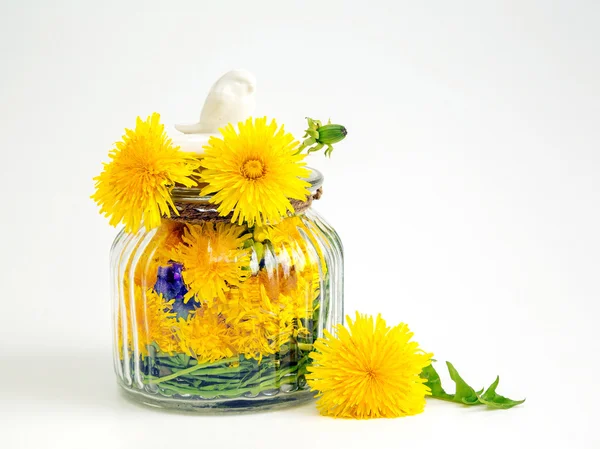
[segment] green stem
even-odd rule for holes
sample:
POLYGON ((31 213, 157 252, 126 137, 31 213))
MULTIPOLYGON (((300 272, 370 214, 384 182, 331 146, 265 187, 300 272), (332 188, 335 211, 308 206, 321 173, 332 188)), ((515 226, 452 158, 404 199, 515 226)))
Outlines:
POLYGON ((467 404, 460 401, 455 400, 453 395, 441 396, 437 396, 431 395, 430 397, 433 399, 456 403, 464 405, 477 405, 475 404, 467 404))
POLYGON ((294 156, 301 154, 302 152, 306 147, 306 145, 302 144, 301 144, 296 152, 295 154, 294 152, 294 156))
POLYGON ((305 351, 312 351, 313 347, 313 344, 303 343, 298 342, 297 345, 300 350, 305 351))
POLYGON ((157 384, 163 382, 168 381, 183 375, 186 375, 195 371, 202 368, 211 367, 234 362, 239 361, 239 357, 231 357, 231 358, 220 360, 216 362, 209 362, 201 364, 196 365, 189 368, 177 371, 169 375, 154 379, 149 382, 152 384, 157 384))
POLYGON ((163 392, 167 394, 198 394, 225 397, 237 397, 248 392, 257 394, 262 391, 277 388, 284 384, 293 384, 297 382, 297 378, 287 379, 285 377, 299 370, 303 362, 305 363, 308 359, 308 354, 301 359, 297 365, 284 368, 271 373, 265 376, 265 372, 264 367, 257 372, 250 378, 240 382, 233 379, 219 379, 219 382, 214 382, 218 379, 209 376, 211 384, 203 385, 203 381, 194 386, 195 382, 188 385, 183 385, 175 381, 171 380, 178 376, 184 376, 193 370, 212 365, 225 363, 231 359, 224 360, 214 363, 191 367, 161 378, 155 378, 147 377, 146 382, 153 384, 162 383, 163 392))
POLYGON ((244 367, 241 363, 239 367, 211 368, 203 369, 202 372, 191 374, 194 376, 217 376, 238 375, 244 372, 249 371, 249 367, 244 367))

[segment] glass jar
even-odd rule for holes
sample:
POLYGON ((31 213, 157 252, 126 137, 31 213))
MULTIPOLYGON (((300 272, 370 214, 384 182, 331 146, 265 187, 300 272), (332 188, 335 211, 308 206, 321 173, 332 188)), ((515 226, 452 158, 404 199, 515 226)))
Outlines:
POLYGON ((228 218, 219 217, 208 197, 200 197, 198 189, 174 189, 173 198, 181 216, 163 220, 160 227, 147 231, 143 228, 136 234, 119 233, 111 250, 111 270, 114 324, 114 364, 119 384, 130 397, 149 405, 195 411, 239 411, 278 407, 310 400, 314 394, 310 392, 305 380, 313 342, 343 320, 343 251, 339 235, 311 207, 312 197, 319 198, 323 176, 313 169, 309 181, 312 196, 306 202, 294 204, 296 213, 275 225, 249 227, 232 224, 228 218))

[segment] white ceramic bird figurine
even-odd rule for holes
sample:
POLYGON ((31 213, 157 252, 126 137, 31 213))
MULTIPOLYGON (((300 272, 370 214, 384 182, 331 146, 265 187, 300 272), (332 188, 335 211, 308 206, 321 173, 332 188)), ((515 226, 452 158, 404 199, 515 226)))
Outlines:
POLYGON ((176 129, 185 134, 210 134, 218 132, 218 129, 225 126, 229 123, 235 124, 248 118, 254 113, 255 101, 256 80, 253 74, 245 70, 238 69, 227 72, 214 84, 206 98, 198 123, 192 124, 181 124, 175 125, 176 129))

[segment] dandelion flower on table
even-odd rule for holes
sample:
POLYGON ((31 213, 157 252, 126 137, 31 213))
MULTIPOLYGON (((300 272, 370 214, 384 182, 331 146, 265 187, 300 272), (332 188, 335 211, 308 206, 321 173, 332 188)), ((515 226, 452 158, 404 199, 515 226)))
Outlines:
POLYGON ((191 156, 179 151, 179 147, 174 147, 165 132, 158 113, 154 113, 145 120, 137 117, 135 130, 127 129, 122 139, 109 154, 111 161, 105 164, 103 172, 96 178, 96 192, 92 197, 101 208, 100 212, 109 217, 111 225, 125 224, 125 232, 137 232, 142 225, 149 230, 158 226, 163 216, 170 217, 172 212, 179 215, 171 198, 171 190, 178 183, 186 187, 191 187, 197 184, 192 178, 192 174, 199 166, 199 162, 191 156))
POLYGON ((274 120, 267 124, 267 118, 249 119, 238 124, 239 132, 230 124, 221 129, 222 138, 211 137, 203 155, 202 164, 201 181, 207 184, 201 191, 202 195, 214 194, 211 200, 217 207, 218 212, 224 217, 233 211, 231 221, 240 224, 245 222, 250 226, 276 223, 289 212, 294 212, 290 199, 305 200, 309 192, 307 188, 310 184, 301 178, 307 178, 309 174, 303 161, 305 155, 297 153, 298 143, 291 134, 285 132, 284 127, 279 128, 274 120))
POLYGON ((172 253, 172 259, 182 264, 184 268, 182 272, 183 279, 189 290, 184 299, 186 303, 194 295, 199 302, 205 302, 210 306, 216 297, 223 297, 224 293, 232 286, 236 286, 243 282, 249 274, 250 250, 242 248, 249 235, 244 233, 245 228, 233 224, 223 223, 202 222, 198 224, 187 224, 181 237, 182 243, 175 248, 172 253))
POLYGON ((363 419, 412 415, 422 412, 425 405, 425 396, 432 393, 420 376, 422 369, 430 364, 432 354, 420 350, 416 342, 410 341, 413 335, 404 323, 390 328, 379 314, 375 320, 372 316, 357 314, 354 320, 347 316, 348 328, 338 324, 336 337, 325 331, 325 338, 315 341, 315 351, 310 355, 314 360, 314 366, 308 368, 307 382, 313 390, 318 392, 317 406, 321 414, 335 417, 363 419))

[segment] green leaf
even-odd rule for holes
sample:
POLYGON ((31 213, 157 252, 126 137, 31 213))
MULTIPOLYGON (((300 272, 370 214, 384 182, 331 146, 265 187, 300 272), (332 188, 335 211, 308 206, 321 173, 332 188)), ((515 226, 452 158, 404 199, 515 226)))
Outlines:
POLYGON ((422 370, 421 377, 427 380, 425 384, 431 389, 432 397, 437 398, 451 400, 453 396, 446 393, 441 384, 441 380, 438 373, 435 369, 431 363, 422 370))
POLYGON ((467 405, 476 405, 479 401, 477 394, 474 389, 465 382, 458 373, 454 366, 450 362, 446 362, 451 379, 455 382, 456 386, 456 391, 454 397, 455 402, 461 402, 467 405))
POLYGON ((499 376, 496 380, 487 390, 476 391, 463 380, 456 369, 450 362, 446 362, 451 379, 456 383, 456 390, 454 394, 448 394, 443 387, 438 373, 432 365, 427 366, 422 370, 421 377, 426 379, 426 385, 430 388, 432 398, 448 401, 470 406, 483 405, 493 409, 509 409, 526 401, 524 400, 517 401, 501 396, 495 392, 499 382, 499 376))
POLYGON ((479 401, 487 406, 491 408, 504 409, 509 409, 513 407, 521 404, 525 402, 525 399, 521 400, 512 400, 496 393, 496 389, 499 383, 499 375, 493 384, 487 389, 483 395, 478 394, 479 401))

